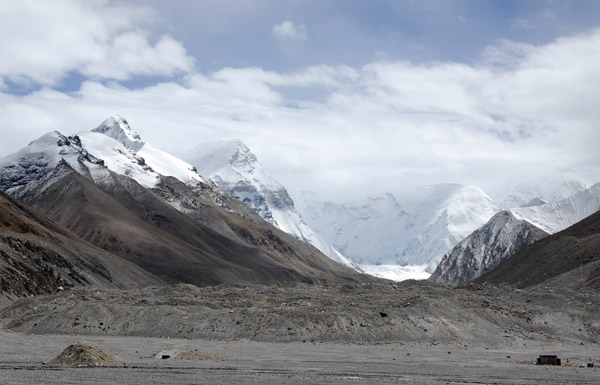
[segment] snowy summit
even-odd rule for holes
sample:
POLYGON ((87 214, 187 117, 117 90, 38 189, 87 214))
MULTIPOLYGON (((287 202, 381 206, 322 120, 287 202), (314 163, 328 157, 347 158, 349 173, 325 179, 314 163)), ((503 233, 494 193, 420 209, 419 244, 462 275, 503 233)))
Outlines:
POLYGON ((306 224, 296 209, 293 201, 285 187, 269 174, 263 167, 257 158, 243 142, 239 140, 212 142, 204 143, 196 147, 185 156, 188 161, 197 167, 200 173, 240 200, 266 220, 280 229, 301 239, 313 245, 324 254, 336 261, 360 271, 357 264, 344 256, 328 243, 316 232, 306 224))
POLYGON ((122 117, 119 115, 113 115, 100 124, 97 128, 93 129, 92 131, 104 134, 117 140, 136 152, 139 150, 146 144, 141 139, 140 135, 131 129, 128 122, 122 117))

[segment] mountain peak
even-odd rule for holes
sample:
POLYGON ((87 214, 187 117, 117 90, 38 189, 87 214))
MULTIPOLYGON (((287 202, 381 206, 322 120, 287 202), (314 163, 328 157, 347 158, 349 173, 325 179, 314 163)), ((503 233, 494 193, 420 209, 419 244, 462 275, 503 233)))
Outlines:
POLYGON ((197 146, 187 154, 186 159, 197 167, 201 174, 208 177, 220 172, 223 168, 228 168, 245 174, 254 172, 258 169, 261 169, 257 158, 245 144, 239 138, 234 140, 205 142, 197 146))
POLYGON ((228 141, 206 142, 195 147, 186 158, 191 164, 197 167, 201 174, 210 179, 220 187, 234 196, 263 218, 283 231, 311 244, 332 259, 356 270, 361 270, 354 262, 346 258, 325 241, 322 237, 308 226, 295 209, 294 203, 284 186, 264 170, 257 158, 245 144, 238 139, 228 141))
POLYGON ((484 273, 493 269, 502 261, 527 246, 548 235, 531 223, 519 219, 508 210, 500 210, 485 224, 466 237, 453 248, 445 254, 435 271, 429 279, 435 282, 452 285, 456 285, 470 281, 484 273))
POLYGON ((245 169, 249 167, 254 168, 256 163, 258 162, 257 158, 245 144, 240 140, 237 139, 230 142, 234 150, 231 155, 230 164, 234 167, 244 168, 245 169))
POLYGON ((126 119, 119 115, 113 115, 105 120, 96 128, 91 131, 95 132, 102 133, 119 141, 128 147, 135 151, 140 150, 145 144, 141 139, 140 135, 131 129, 126 119))

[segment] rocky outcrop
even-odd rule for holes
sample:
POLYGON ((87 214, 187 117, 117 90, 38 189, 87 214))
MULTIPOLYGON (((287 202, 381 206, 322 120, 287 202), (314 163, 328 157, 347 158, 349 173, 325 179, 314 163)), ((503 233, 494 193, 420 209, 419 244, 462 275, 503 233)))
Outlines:
POLYGON ((499 284, 504 283, 522 288, 537 286, 579 289, 584 288, 600 289, 600 210, 564 230, 549 236, 527 247, 503 261, 494 269, 478 278, 474 282, 499 284))
POLYGON ((510 211, 502 210, 495 215, 483 226, 476 230, 445 254, 437 268, 430 278, 431 281, 449 285, 456 285, 467 282, 496 267, 501 261, 531 244, 549 235, 530 223, 516 218, 510 211))

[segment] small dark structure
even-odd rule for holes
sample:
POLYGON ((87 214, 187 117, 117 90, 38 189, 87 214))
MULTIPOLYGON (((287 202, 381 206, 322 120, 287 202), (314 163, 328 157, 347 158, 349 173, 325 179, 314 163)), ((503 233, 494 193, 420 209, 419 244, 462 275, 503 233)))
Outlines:
POLYGON ((540 355, 537 359, 537 365, 555 365, 560 366, 561 364, 561 360, 555 355, 540 355))

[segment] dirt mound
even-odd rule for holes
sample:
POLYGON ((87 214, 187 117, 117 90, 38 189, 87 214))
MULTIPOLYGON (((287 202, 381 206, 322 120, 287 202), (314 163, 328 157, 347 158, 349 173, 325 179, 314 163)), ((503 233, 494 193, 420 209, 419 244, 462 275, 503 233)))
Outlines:
POLYGON ((69 346, 58 356, 49 362, 49 365, 72 366, 114 366, 125 365, 126 363, 111 355, 105 352, 98 347, 80 343, 76 343, 69 346))
POLYGON ((159 352, 153 358, 162 359, 190 360, 223 360, 223 358, 219 356, 210 354, 203 353, 197 350, 190 351, 186 351, 177 349, 168 350, 159 352))

